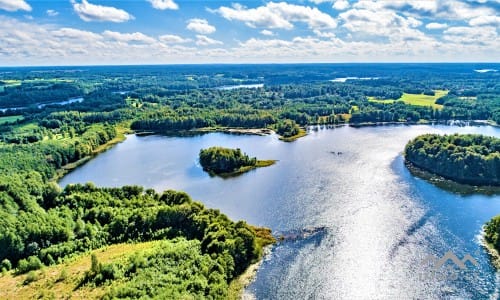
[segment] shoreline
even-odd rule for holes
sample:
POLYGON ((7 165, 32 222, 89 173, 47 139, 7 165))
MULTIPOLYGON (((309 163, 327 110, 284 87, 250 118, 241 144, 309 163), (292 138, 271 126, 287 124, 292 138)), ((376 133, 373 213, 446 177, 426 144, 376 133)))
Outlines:
POLYGON ((248 268, 240 275, 236 278, 231 281, 229 285, 228 299, 233 300, 238 300, 242 299, 245 300, 249 300, 254 299, 251 294, 246 293, 246 288, 256 279, 257 273, 259 269, 263 263, 266 256, 270 254, 272 248, 272 244, 267 246, 263 247, 263 254, 258 261, 248 266, 248 268))
POLYGON ((253 135, 264 136, 269 135, 274 133, 274 131, 270 129, 266 128, 238 128, 229 127, 225 128, 208 128, 194 129, 189 131, 196 132, 206 133, 213 132, 220 132, 224 133, 233 134, 253 135))
POLYGON ((369 127, 383 126, 398 125, 436 125, 459 126, 461 125, 466 126, 485 126, 500 127, 500 125, 490 120, 422 120, 416 121, 402 121, 380 122, 371 122, 349 123, 344 124, 354 128, 369 127), (452 123, 457 122, 457 125, 452 123))
POLYGON ((484 234, 484 225, 483 228, 481 232, 481 245, 485 248, 488 253, 490 257, 490 260, 494 267, 498 270, 500 270, 500 254, 498 250, 491 244, 486 241, 484 234))
POLYGON ((411 174, 432 184, 438 187, 451 192, 466 195, 477 193, 488 195, 490 196, 500 194, 500 187, 496 186, 477 186, 458 182, 429 171, 419 167, 414 164, 406 159, 403 154, 404 163, 411 174))
POLYGON ((305 129, 301 128, 300 127, 299 133, 293 136, 287 137, 280 136, 279 139, 280 140, 286 142, 293 142, 300 138, 305 137, 307 135, 307 131, 305 129))
POLYGON ((228 299, 233 300, 239 299, 244 299, 249 300, 254 298, 249 294, 245 294, 245 289, 255 280, 258 270, 264 261, 265 257, 270 254, 273 246, 277 242, 276 238, 272 234, 271 229, 266 227, 259 227, 250 225, 255 232, 256 236, 257 244, 261 251, 258 259, 254 263, 250 264, 244 272, 230 282, 228 290, 228 299))
POLYGON ((176 136, 189 136, 205 134, 218 132, 230 134, 241 135, 254 135, 263 136, 270 135, 276 132, 272 130, 267 128, 247 128, 225 127, 206 127, 202 128, 197 128, 186 130, 171 130, 162 132, 149 130, 145 131, 134 131, 137 136, 159 135, 176 136))
POLYGON ((126 140, 126 134, 132 133, 128 129, 120 127, 116 128, 117 132, 117 136, 113 139, 104 144, 101 145, 92 151, 92 154, 82 158, 74 162, 67 164, 56 170, 55 175, 48 181, 57 183, 66 175, 72 171, 88 162, 94 158, 98 155, 108 150, 114 146, 126 140))
POLYGON ((205 171, 208 172, 210 176, 216 176, 220 177, 224 179, 229 178, 236 177, 243 174, 256 169, 259 168, 271 166, 275 164, 276 164, 277 160, 257 160, 257 162, 255 166, 246 166, 242 167, 239 169, 232 172, 224 173, 217 173, 210 171, 205 171))

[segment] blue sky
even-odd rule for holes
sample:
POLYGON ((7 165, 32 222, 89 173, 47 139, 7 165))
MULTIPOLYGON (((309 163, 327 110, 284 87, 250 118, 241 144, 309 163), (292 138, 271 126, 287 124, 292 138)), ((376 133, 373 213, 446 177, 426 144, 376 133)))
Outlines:
POLYGON ((48 65, 224 63, 313 62, 381 62, 500 61, 500 0, 334 0, 262 1, 132 0, 0 0, 0 65, 48 65))

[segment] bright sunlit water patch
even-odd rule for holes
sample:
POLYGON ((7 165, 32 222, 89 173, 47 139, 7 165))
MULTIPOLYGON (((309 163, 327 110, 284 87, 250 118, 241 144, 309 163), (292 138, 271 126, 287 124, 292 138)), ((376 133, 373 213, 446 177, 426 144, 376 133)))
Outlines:
POLYGON ((493 216, 500 213, 500 196, 462 195, 443 190, 411 174, 404 165, 401 153, 409 140, 422 133, 479 133, 500 136, 500 129, 488 126, 476 127, 436 126, 403 126, 392 126, 357 128, 346 127, 313 131, 308 136, 293 143, 282 143, 274 136, 240 136, 215 133, 193 137, 131 136, 125 141, 63 178, 61 184, 92 181, 101 186, 115 186, 127 184, 139 184, 159 190, 170 189, 184 190, 210 207, 218 208, 234 219, 243 219, 252 224, 268 226, 276 232, 325 227, 324 231, 306 238, 286 242, 276 245, 257 273, 257 278, 245 292, 258 299, 493 299, 498 296, 498 277, 478 239, 483 224, 493 216), (198 150, 215 145, 238 148, 257 158, 279 160, 276 165, 255 170, 236 178, 224 179, 208 176, 197 163, 198 150), (432 267, 422 262, 430 255, 442 257, 447 251, 453 251, 460 260, 468 253, 478 261, 479 267, 469 266, 469 271, 458 274, 453 268, 450 275, 445 267, 432 274, 432 267))

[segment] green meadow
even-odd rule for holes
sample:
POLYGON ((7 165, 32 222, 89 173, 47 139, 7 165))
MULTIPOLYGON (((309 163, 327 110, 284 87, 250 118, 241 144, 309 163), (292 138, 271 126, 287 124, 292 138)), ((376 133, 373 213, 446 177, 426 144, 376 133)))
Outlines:
POLYGON ((402 101, 406 104, 410 105, 423 106, 431 106, 437 109, 442 109, 443 106, 435 103, 436 100, 448 94, 448 91, 440 90, 436 90, 434 96, 432 96, 421 94, 413 94, 403 93, 402 97, 396 100, 392 99, 380 100, 373 97, 368 97, 369 102, 388 103, 392 103, 396 101, 402 101))

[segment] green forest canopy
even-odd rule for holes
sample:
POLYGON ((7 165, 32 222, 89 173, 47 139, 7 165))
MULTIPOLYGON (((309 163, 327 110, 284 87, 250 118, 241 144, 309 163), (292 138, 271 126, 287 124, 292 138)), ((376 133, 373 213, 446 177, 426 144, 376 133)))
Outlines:
POLYGON ((454 134, 450 135, 424 134, 411 141, 406 145, 405 152, 405 159, 413 165, 441 176, 458 182, 476 185, 485 185, 500 186, 500 139, 498 138, 474 134, 454 134))
POLYGON ((251 158, 246 154, 241 151, 241 149, 235 149, 220 147, 211 147, 206 149, 201 149, 199 155, 199 161, 204 170, 217 174, 228 174, 243 170, 241 169, 248 170, 254 167, 257 167, 258 161, 256 157, 251 158))

